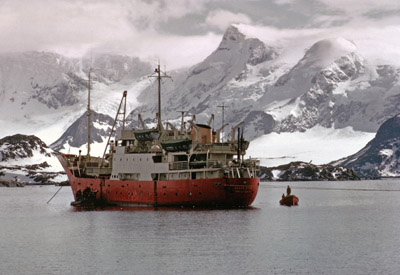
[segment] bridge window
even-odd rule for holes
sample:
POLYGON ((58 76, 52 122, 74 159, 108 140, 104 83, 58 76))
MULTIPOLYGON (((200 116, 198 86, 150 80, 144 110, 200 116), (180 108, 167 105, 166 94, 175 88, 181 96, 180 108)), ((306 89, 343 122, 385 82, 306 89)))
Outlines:
POLYGON ((153 162, 156 163, 161 163, 162 161, 162 156, 160 155, 156 156, 158 155, 154 156, 152 156, 153 162))
POLYGON ((175 163, 177 161, 187 161, 188 159, 187 155, 174 155, 174 159, 175 163))

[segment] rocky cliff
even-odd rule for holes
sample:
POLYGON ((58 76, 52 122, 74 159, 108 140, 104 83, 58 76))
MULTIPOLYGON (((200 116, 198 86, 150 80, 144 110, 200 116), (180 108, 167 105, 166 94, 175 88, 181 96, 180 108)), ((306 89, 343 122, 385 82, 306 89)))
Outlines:
POLYGON ((383 123, 379 129, 374 139, 369 142, 365 147, 358 152, 352 155, 332 163, 335 165, 341 165, 354 170, 362 177, 366 178, 387 177, 400 177, 400 165, 398 160, 400 159, 400 115, 396 115, 383 123))

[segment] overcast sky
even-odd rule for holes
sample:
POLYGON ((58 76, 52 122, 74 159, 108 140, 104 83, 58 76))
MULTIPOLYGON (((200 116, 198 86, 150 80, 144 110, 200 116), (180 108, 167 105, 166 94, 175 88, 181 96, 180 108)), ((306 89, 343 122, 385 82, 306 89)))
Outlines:
POLYGON ((191 65, 200 61, 212 52, 218 45, 226 28, 233 23, 241 23, 261 28, 266 28, 280 34, 277 38, 287 34, 300 36, 316 30, 322 37, 326 34, 346 34, 360 40, 367 39, 390 45, 385 51, 397 53, 400 59, 400 0, 164 0, 0 0, 0 52, 39 50, 56 51, 67 56, 80 56, 88 52, 109 52, 137 56, 155 63, 159 59, 171 68, 191 65))

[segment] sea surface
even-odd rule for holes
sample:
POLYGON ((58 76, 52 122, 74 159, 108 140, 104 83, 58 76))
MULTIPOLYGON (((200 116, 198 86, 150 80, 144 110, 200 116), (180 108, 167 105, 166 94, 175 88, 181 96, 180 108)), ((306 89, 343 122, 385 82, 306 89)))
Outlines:
POLYGON ((79 211, 69 204, 73 199, 70 187, 63 187, 50 203, 46 203, 60 187, 53 186, 36 186, 20 188, 0 188, 0 274, 230 274, 397 274, 400 270, 400 179, 392 180, 344 182, 261 182, 258 195, 251 208, 243 209, 120 208, 111 208, 79 211), (298 207, 279 206, 279 201, 288 184, 300 199, 298 207))

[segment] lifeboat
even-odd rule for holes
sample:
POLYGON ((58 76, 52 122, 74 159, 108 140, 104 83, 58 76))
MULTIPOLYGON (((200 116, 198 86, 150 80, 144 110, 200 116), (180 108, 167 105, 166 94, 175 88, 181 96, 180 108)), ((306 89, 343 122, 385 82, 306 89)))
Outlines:
POLYGON ((284 197, 280 200, 280 205, 291 206, 298 206, 299 198, 297 196, 293 195, 288 195, 284 197))

